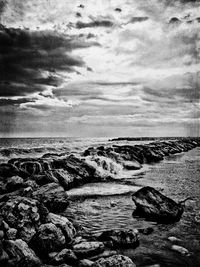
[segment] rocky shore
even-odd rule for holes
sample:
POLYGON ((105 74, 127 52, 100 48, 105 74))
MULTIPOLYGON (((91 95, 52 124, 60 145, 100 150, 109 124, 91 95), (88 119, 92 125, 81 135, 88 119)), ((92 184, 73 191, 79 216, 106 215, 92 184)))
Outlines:
MULTIPOLYGON (((127 170, 138 170, 146 163, 157 162, 172 154, 185 152, 200 145, 200 138, 183 138, 173 140, 161 140, 142 145, 115 145, 91 147, 78 156, 73 154, 65 156, 57 154, 46 154, 39 158, 16 158, 0 165, 0 266, 10 267, 59 266, 65 267, 70 266, 95 267, 118 266, 131 267, 136 266, 131 259, 118 253, 118 249, 124 247, 136 248, 139 244, 139 233, 137 229, 123 230, 112 229, 97 236, 84 237, 80 234, 78 222, 72 222, 66 217, 60 215, 70 204, 67 190, 87 183, 104 181, 115 174, 115 163, 127 170), (107 176, 103 175, 99 170, 99 166, 106 171, 107 176)), ((181 216, 184 211, 182 203, 177 203, 163 195, 152 187, 145 187, 133 194, 133 216, 162 223, 169 223, 180 220, 181 216)), ((178 250, 177 245, 174 249, 178 250)))

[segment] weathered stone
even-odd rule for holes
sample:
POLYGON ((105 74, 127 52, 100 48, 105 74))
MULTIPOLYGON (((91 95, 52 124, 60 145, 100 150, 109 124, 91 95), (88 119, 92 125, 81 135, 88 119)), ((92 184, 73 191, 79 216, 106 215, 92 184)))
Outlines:
POLYGON ((136 216, 143 217, 148 220, 155 221, 162 223, 171 223, 180 220, 182 214, 184 210, 181 204, 177 204, 176 202, 169 198, 165 196, 153 188, 151 187, 143 187, 143 188, 139 190, 131 196, 135 205, 135 209, 132 216, 136 216))
POLYGON ((17 176, 14 176, 10 178, 7 181, 6 188, 7 192, 11 192, 19 189, 25 187, 24 182, 24 181, 21 177, 17 176))
POLYGON ((98 240, 102 241, 106 241, 110 242, 108 244, 112 247, 130 247, 134 248, 138 246, 139 245, 139 241, 138 230, 134 229, 136 230, 128 229, 130 230, 112 230, 104 231, 98 238, 98 240))
MULTIPOLYGON (((11 228, 14 228, 18 230, 17 236, 27 242, 29 242, 36 231, 35 229, 40 225, 44 216, 42 212, 41 204, 36 200, 24 197, 17 196, 10 199, 5 203, 2 205, 1 212, 2 216, 7 223, 8 223, 11 228)), ((46 210, 46 216, 47 218, 48 212, 43 206, 43 209, 46 210)))
POLYGON ((33 192, 33 197, 43 203, 47 207, 50 212, 58 213, 64 211, 67 207, 69 205, 68 198, 67 194, 62 187, 55 183, 50 183, 40 187, 39 189, 33 192))
POLYGON ((68 249, 64 249, 58 253, 56 253, 54 252, 49 254, 50 262, 50 263, 54 265, 58 265, 64 263, 75 265, 77 265, 78 261, 77 257, 76 256, 72 250, 68 249))
POLYGON ((10 228, 6 233, 6 238, 10 240, 15 240, 17 235, 17 229, 13 228, 10 228))
POLYGON ((42 224, 38 229, 37 232, 32 239, 30 243, 30 245, 38 255, 42 258, 43 258, 49 254, 50 253, 55 251, 59 251, 64 248, 66 241, 64 236, 61 230, 52 223, 42 224))
POLYGON ((20 239, 18 239, 14 241, 12 240, 8 240, 4 241, 4 248, 7 253, 9 257, 9 261, 8 266, 22 267, 40 267, 41 265, 40 259, 36 256, 34 251, 27 245, 27 243, 20 239))
POLYGON ((133 161, 125 161, 123 164, 124 168, 128 170, 137 170, 141 168, 142 167, 140 163, 135 160, 131 160, 133 161))
POLYGON ((73 225, 66 217, 51 213, 49 213, 48 218, 49 221, 54 224, 61 229, 65 237, 66 241, 66 243, 71 243, 76 233, 76 231, 73 225))
POLYGON ((79 263, 79 267, 92 267, 94 263, 93 261, 86 259, 82 259, 84 260, 80 260, 79 263))
POLYGON ((93 267, 136 267, 136 266, 132 261, 131 259, 126 256, 120 255, 116 255, 106 258, 101 258, 95 262, 92 266, 93 267))
POLYGON ((142 228, 138 229, 138 232, 144 234, 144 235, 148 235, 152 233, 154 230, 152 227, 148 227, 146 228, 142 228))
POLYGON ((19 171, 17 167, 12 164, 7 163, 3 163, 1 164, 0 165, 0 177, 6 178, 11 177, 17 175, 18 175, 19 171))
POLYGON ((171 249, 175 251, 180 253, 181 254, 185 256, 190 256, 190 252, 185 248, 181 246, 176 245, 172 245, 171 249))
POLYGON ((103 243, 102 242, 92 241, 90 242, 84 242, 77 244, 73 246, 73 250, 77 256, 77 257, 82 258, 89 257, 100 253, 105 250, 103 249, 105 248, 103 243))

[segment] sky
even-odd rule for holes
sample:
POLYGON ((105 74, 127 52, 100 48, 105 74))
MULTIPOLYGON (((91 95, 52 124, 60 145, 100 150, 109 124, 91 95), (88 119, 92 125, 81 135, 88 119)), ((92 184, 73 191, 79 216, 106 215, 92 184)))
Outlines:
POLYGON ((84 137, 151 136, 200 136, 200 5, 200 1, 173 0, 36 0, 0 0, 0 137, 84 137))

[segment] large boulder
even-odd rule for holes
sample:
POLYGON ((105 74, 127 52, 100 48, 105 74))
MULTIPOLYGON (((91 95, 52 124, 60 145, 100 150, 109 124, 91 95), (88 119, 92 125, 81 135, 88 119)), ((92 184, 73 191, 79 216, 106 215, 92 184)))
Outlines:
POLYGON ((38 228, 37 232, 32 239, 29 245, 33 248, 37 255, 41 257, 41 258, 45 258, 49 253, 62 250, 65 246, 66 242, 65 237, 62 231, 56 226, 52 223, 45 223, 47 224, 43 224, 38 228))
POLYGON ((138 230, 134 229, 136 230, 128 229, 130 230, 112 230, 104 231, 98 238, 98 240, 106 242, 108 242, 109 246, 114 247, 129 247, 134 248, 138 246, 139 245, 139 241, 138 230))
POLYGON ((61 186, 55 183, 50 183, 40 187, 39 189, 33 192, 33 198, 37 199, 45 205, 48 209, 50 211, 54 213, 59 213, 64 211, 67 207, 69 205, 68 198, 67 194, 61 186))
POLYGON ((120 255, 116 255, 106 258, 101 258, 95 262, 92 266, 93 267, 136 267, 136 266, 132 261, 131 259, 126 256, 120 255))
POLYGON ((35 253, 27 244, 27 243, 20 239, 18 239, 14 241, 12 240, 8 240, 4 241, 4 248, 9 257, 8 264, 7 266, 12 267, 12 266, 15 267, 39 267, 41 266, 41 262, 39 258, 37 257, 35 253))
POLYGON ((66 243, 71 243, 73 239, 76 234, 76 231, 73 225, 67 218, 56 214, 50 213, 49 212, 48 219, 49 221, 61 229, 65 237, 66 241, 66 243))
POLYGON ((155 221, 161 223, 172 223, 177 221, 180 220, 184 210, 182 205, 177 203, 171 199, 165 196, 158 191, 151 187, 143 187, 143 188, 139 190, 131 196, 135 205, 135 208, 133 212, 133 216, 139 216, 151 221, 155 221))
POLYGON ((33 236, 36 232, 36 230, 42 222, 44 222, 47 217, 48 213, 48 210, 41 204, 36 200, 30 198, 17 196, 10 199, 6 202, 1 205, 1 214, 6 223, 12 228, 17 229, 17 236, 27 242, 29 242, 33 236))

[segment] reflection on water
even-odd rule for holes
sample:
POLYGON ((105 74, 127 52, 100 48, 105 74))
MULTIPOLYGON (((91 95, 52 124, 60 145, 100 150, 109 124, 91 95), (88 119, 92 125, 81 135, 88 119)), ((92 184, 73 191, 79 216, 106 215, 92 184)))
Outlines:
POLYGON ((133 259, 137 266, 142 266, 154 264, 160 264, 161 267, 165 266, 200 267, 200 223, 198 218, 200 207, 200 149, 196 148, 187 153, 167 158, 163 161, 157 164, 149 165, 149 169, 145 173, 136 175, 132 178, 118 180, 118 183, 107 183, 87 185, 81 188, 71 190, 70 196, 82 196, 71 203, 70 207, 66 210, 67 215, 79 222, 83 229, 83 232, 96 234, 108 229, 122 229, 152 227, 154 228, 154 232, 148 236, 140 235, 140 245, 137 249, 122 251, 127 255, 133 259), (189 196, 194 198, 186 203, 185 211, 180 222, 170 225, 157 225, 143 220, 132 217, 133 203, 131 199, 131 193, 139 187, 147 185, 152 186, 160 190, 166 195, 177 201, 179 201, 189 196), (191 256, 187 257, 182 255, 178 252, 173 251, 171 247, 174 243, 190 250, 191 256), (166 238, 172 236, 179 238, 181 241, 173 243, 166 238), (122 185, 122 180, 128 182, 122 185))

